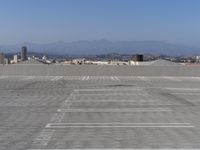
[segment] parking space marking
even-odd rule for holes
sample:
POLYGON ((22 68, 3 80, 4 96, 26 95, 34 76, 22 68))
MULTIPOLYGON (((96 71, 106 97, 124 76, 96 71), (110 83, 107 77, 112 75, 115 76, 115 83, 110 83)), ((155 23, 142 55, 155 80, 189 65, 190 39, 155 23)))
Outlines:
POLYGON ((90 80, 90 77, 88 76, 87 75, 86 80, 90 80))
POLYGON ((90 80, 90 76, 83 76, 82 79, 82 81, 89 80, 90 80))
POLYGON ((186 91, 200 91, 200 88, 173 88, 167 87, 169 88, 163 88, 169 90, 174 90, 172 91, 176 90, 181 91, 179 90, 186 91))
POLYGON ((200 81, 200 77, 192 77, 176 76, 117 76, 121 79, 126 80, 137 80, 139 79, 144 81, 148 81, 155 80, 155 81, 157 80, 162 81, 160 80, 164 79, 172 81, 179 81, 177 82, 184 81, 200 81))
MULTIPOLYGON (((138 149, 136 148, 130 148, 132 149, 123 148, 123 149, 124 150, 162 150, 160 149, 165 150, 177 150, 177 148, 175 149, 171 148, 163 149, 164 148, 159 149, 153 148, 155 149, 149 148, 148 149, 146 148, 147 149, 143 148, 138 149)), ((74 148, 75 149, 27 149, 30 150, 80 150, 82 149, 78 149, 74 148)), ((116 148, 103 148, 103 150, 122 150, 122 149, 116 148)), ((101 149, 95 148, 88 148, 84 150, 102 150, 102 147, 101 149)), ((186 149, 182 148, 182 149, 180 148, 179 150, 187 150, 189 149, 186 149)), ((194 150, 195 149, 191 149, 189 150, 194 150)))
POLYGON ((180 78, 170 76, 166 77, 168 76, 164 76, 163 78, 171 81, 181 81, 180 78))
POLYGON ((138 79, 142 81, 152 81, 148 78, 143 76, 137 76, 138 79))
POLYGON ((37 138, 33 140, 32 145, 37 146, 47 146, 49 142, 49 141, 54 133, 56 131, 52 129, 45 129, 36 137, 37 138))
POLYGON ((57 76, 52 79, 50 80, 53 81, 57 81, 63 78, 63 76, 57 76))
POLYGON ((103 109, 95 108, 97 109, 91 108, 87 109, 59 109, 56 111, 61 112, 81 112, 90 113, 97 112, 102 113, 100 112, 104 113, 108 113, 112 112, 119 113, 125 112, 123 113, 136 112, 169 112, 173 111, 172 109, 168 108, 142 108, 126 109, 103 109))
POLYGON ((82 79, 82 81, 84 81, 86 77, 87 76, 83 76, 82 79))
POLYGON ((88 80, 108 80, 119 81, 119 78, 116 76, 83 76, 81 80, 83 81, 88 80))
MULTIPOLYGON (((32 146, 46 146, 50 143, 49 142, 54 134, 55 133, 55 129, 46 129, 46 128, 45 126, 44 128, 34 140, 33 139, 32 146)), ((65 112, 61 112, 57 110, 57 111, 51 119, 51 121, 58 123, 61 123, 63 119, 65 116, 65 112)), ((75 91, 73 91, 64 102, 62 106, 64 105, 65 107, 65 105, 68 106, 68 103, 70 99, 74 92, 75 91)), ((56 77, 53 79, 57 80, 60 78, 56 77)), ((46 126, 49 124, 47 122, 46 126)))
POLYGON ((185 93, 175 92, 177 93, 172 93, 170 94, 182 95, 195 96, 200 96, 200 93, 185 93))
POLYGON ((115 79, 112 75, 111 78, 112 80, 116 80, 115 79))
POLYGON ((82 80, 83 77, 81 76, 64 76, 64 78, 63 76, 64 80, 82 80))
POLYGON ((49 127, 47 128, 61 128, 59 129, 68 128, 193 128, 196 126, 171 126, 173 125, 169 126, 144 126, 146 125, 140 126, 135 126, 129 125, 131 126, 63 126, 49 127))
POLYGON ((180 77, 178 78, 184 81, 193 81, 191 82, 196 81, 200 81, 200 77, 191 77, 193 76, 189 77, 190 76, 186 77, 180 77))
POLYGON ((114 78, 118 81, 119 81, 119 79, 116 75, 114 78))
POLYGON ((8 76, 0 76, 0 79, 4 79, 8 78, 8 76))
POLYGON ((74 96, 134 96, 138 95, 139 96, 144 95, 142 96, 147 96, 150 94, 146 93, 123 93, 125 94, 121 93, 77 93, 79 94, 74 94, 74 96))
POLYGON ((92 123, 86 122, 81 123, 83 122, 74 122, 76 123, 72 122, 74 123, 50 123, 46 125, 46 127, 59 125, 191 125, 191 123, 181 123, 183 122, 179 123, 175 122, 169 123, 163 123, 165 122, 159 123, 148 122, 140 123, 132 123, 116 122, 107 122, 109 123, 102 122, 104 123, 100 122, 99 123, 97 122, 92 123))
POLYGON ((36 78, 35 76, 30 76, 28 77, 29 76, 25 77, 21 80, 26 81, 32 80, 36 78))
MULTIPOLYGON (((49 130, 49 133, 43 133, 35 140, 36 144, 39 143, 39 145, 47 146, 54 134, 58 129, 64 129, 73 128, 71 129, 82 128, 195 128, 194 124, 188 123, 181 123, 177 122, 159 123, 160 122, 155 123, 151 122, 137 123, 112 122, 108 123, 104 122, 100 123, 80 122, 74 122, 72 123, 68 122, 64 122, 64 120, 66 113, 141 113, 145 112, 152 113, 158 113, 162 112, 165 113, 174 111, 173 109, 165 107, 166 108, 156 107, 154 103, 158 100, 149 99, 147 100, 143 99, 139 100, 135 98, 131 100, 117 100, 110 96, 117 96, 121 95, 125 96, 129 96, 129 98, 132 96, 148 96, 148 94, 142 90, 145 88, 128 88, 124 89, 108 88, 103 88, 97 89, 74 89, 72 93, 66 99, 63 104, 57 111, 56 115, 57 119, 54 121, 46 124, 46 125, 42 131, 49 130), (109 102, 124 103, 128 102, 147 103, 150 105, 148 102, 153 102, 155 108, 149 107, 151 108, 115 108, 90 108, 74 109, 70 107, 74 103, 103 103, 105 102, 109 102), (88 98, 91 98, 91 96, 99 96, 108 96, 107 99, 98 100, 98 99, 85 99, 80 96, 88 96, 88 98), (133 92, 136 91, 136 93, 133 92)), ((115 76, 103 77, 101 78, 97 77, 85 76, 79 79, 84 81, 89 80, 108 80, 118 81, 119 78, 115 76)), ((54 80, 59 80, 59 78, 55 76, 54 80)), ((141 80, 148 81, 142 77, 141 80)))
POLYGON ((192 128, 196 127, 194 126, 189 123, 117 123, 113 122, 115 123, 50 123, 45 126, 46 129, 50 129, 48 128, 55 129, 72 128, 192 128))
POLYGON ((117 91, 115 92, 120 91, 127 91, 125 92, 132 91, 140 91, 143 89, 139 88, 133 88, 135 89, 131 88, 133 89, 129 88, 125 89, 126 88, 120 89, 116 89, 112 88, 114 89, 106 88, 103 88, 99 89, 74 89, 74 91, 79 92, 80 91, 84 91, 82 92, 87 91, 85 92, 90 91, 98 91, 96 92, 101 91, 117 91))
POLYGON ((158 102, 155 100, 116 100, 112 99, 102 100, 96 100, 98 99, 92 100, 88 100, 82 99, 74 100, 74 98, 72 103, 90 103, 90 102, 95 103, 99 103, 103 102, 101 103, 108 102, 113 102, 122 103, 129 102, 127 103, 132 102, 141 103, 145 103, 152 102, 150 103, 154 102, 158 102))

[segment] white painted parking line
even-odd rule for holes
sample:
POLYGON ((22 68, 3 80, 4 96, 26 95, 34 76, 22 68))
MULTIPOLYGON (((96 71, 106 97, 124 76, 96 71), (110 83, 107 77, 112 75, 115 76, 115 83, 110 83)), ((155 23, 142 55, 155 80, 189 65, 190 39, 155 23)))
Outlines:
POLYGON ((195 81, 199 81, 200 79, 200 77, 177 77, 180 79, 184 81, 193 81, 191 82, 195 81))
POLYGON ((120 89, 112 89, 106 88, 108 89, 104 88, 101 88, 103 89, 74 89, 74 91, 79 92, 80 91, 84 91, 82 92, 87 91, 85 92, 90 91, 117 91, 115 92, 120 91, 127 91, 125 92, 132 91, 139 91, 143 90, 140 88, 136 88, 132 89, 130 88, 124 89, 126 88, 120 89))
POLYGON ((32 80, 36 78, 35 76, 31 76, 29 77, 25 77, 21 80, 26 81, 32 80))
POLYGON ((196 127, 194 126, 189 123, 117 123, 113 122, 115 123, 50 123, 45 126, 46 129, 50 129, 49 128, 53 129, 74 128, 192 128, 196 127))
POLYGON ((86 76, 82 77, 83 82, 85 80, 108 80, 119 81, 119 78, 116 76, 86 76))
POLYGON ((8 76, 0 76, 0 79, 4 79, 8 78, 8 76))
POLYGON ((116 122, 106 122, 108 123, 102 122, 104 123, 100 122, 99 123, 97 122, 90 123, 88 122, 82 122, 84 123, 80 122, 74 122, 76 123, 72 122, 74 123, 50 123, 46 125, 46 127, 60 125, 191 125, 191 123, 181 123, 183 122, 179 123, 175 122, 169 123, 160 122, 162 123, 145 122, 143 123, 132 123, 116 122))
POLYGON ((90 77, 88 76, 87 75, 86 80, 90 80, 90 77))
POLYGON ((141 95, 145 96, 143 95, 147 96, 148 96, 148 93, 121 93, 117 92, 119 93, 78 93, 73 95, 76 96, 132 96, 141 95))
POLYGON ((200 96, 200 93, 181 93, 175 92, 177 93, 172 93, 170 94, 182 95, 195 96, 200 96))
POLYGON ((126 80, 138 80, 138 78, 145 81, 158 80, 165 79, 173 81, 180 81, 178 82, 183 81, 199 81, 200 79, 200 77, 191 77, 175 76, 117 76, 121 79, 126 80))
POLYGON ((63 78, 62 76, 57 76, 52 79, 50 80, 53 81, 57 81, 63 78))
POLYGON ((53 81, 57 80, 57 77, 54 77, 50 80, 53 81))
POLYGON ((125 79, 132 78, 136 79, 136 76, 117 76, 120 78, 125 79))
POLYGON ((114 81, 119 81, 119 78, 115 76, 111 76, 111 79, 114 81))
POLYGON ((73 99, 72 103, 81 103, 79 102, 84 103, 90 103, 90 102, 94 103, 109 102, 125 103, 127 102, 128 103, 132 102, 141 103, 145 103, 152 102, 150 103, 155 102, 159 102, 155 100, 133 100, 135 99, 131 100, 127 100, 117 99, 119 100, 111 99, 102 99, 104 100, 98 99, 87 100, 85 99, 79 99, 77 100, 73 99))
POLYGON ((144 126, 59 126, 47 127, 50 128, 55 128, 53 129, 57 128, 61 129, 66 128, 193 128, 196 126, 148 126, 142 125, 144 126))
MULTIPOLYGON (((45 127, 33 141, 32 144, 34 146, 47 146, 53 135, 55 131, 54 129, 47 129, 45 127)), ((63 122, 62 121, 65 116, 65 113, 63 112, 59 113, 56 113, 51 119, 51 121, 55 121, 57 123, 63 122)), ((72 96, 74 92, 72 92, 65 101, 63 105, 66 104, 68 107, 68 102, 71 96, 72 96)), ((56 77, 56 81, 58 78, 59 77, 56 77)), ((58 112, 60 111, 58 110, 57 110, 58 112)), ((46 126, 48 125, 47 123, 46 126)))
POLYGON ((120 100, 122 99, 118 100, 109 99, 105 100, 102 100, 98 99, 100 100, 94 99, 96 100, 92 99, 94 100, 89 100, 81 99, 75 100, 73 99, 72 103, 92 103, 90 102, 95 103, 111 102, 124 103, 128 102, 129 103, 133 102, 136 103, 147 103, 149 102, 154 103, 159 101, 153 100, 120 100))
POLYGON ((119 81, 119 79, 116 75, 114 78, 118 81, 119 81))
MULTIPOLYGON (((112 148, 108 149, 110 148, 103 148, 103 149, 104 150, 177 150, 177 147, 176 149, 170 148, 162 148, 158 149, 154 148, 155 149, 149 148, 148 149, 146 148, 147 149, 143 148, 138 149, 134 148, 128 149, 124 148, 122 149, 114 148, 110 149, 112 148)), ((81 149, 27 149, 30 150, 83 150, 81 149)), ((84 147, 85 150, 103 150, 101 149, 95 148, 91 148, 93 149, 89 148, 85 149, 84 147)), ((185 148, 181 148, 183 149, 179 148, 178 150, 194 150, 196 149, 192 149, 190 148, 191 149, 185 148)), ((198 150, 197 148, 196 150, 198 150)))
POLYGON ((86 78, 86 76, 83 76, 82 80, 84 81, 86 78))
POLYGON ((66 76, 65 75, 64 80, 82 80, 83 77, 81 76, 66 76))
POLYGON ((83 78, 82 76, 82 81, 89 80, 90 80, 90 77, 88 76, 84 76, 83 78))
POLYGON ((73 97, 74 91, 68 96, 68 97, 65 101, 63 105, 63 106, 67 106, 68 110, 70 107, 70 103, 69 102, 72 97, 73 97))
POLYGON ((163 88, 169 90, 174 90, 172 91, 176 90, 189 91, 200 91, 200 88, 163 88))
MULTIPOLYGON (((128 148, 130 149, 126 148, 121 149, 117 148, 105 148, 101 149, 95 148, 85 148, 87 149, 84 148, 84 150, 176 150, 178 149, 176 148, 177 149, 173 148, 175 149, 171 148, 162 148, 158 149, 154 148, 155 149, 150 148, 146 149, 148 148, 139 148, 141 149, 133 148, 128 148)), ((74 148, 76 149, 27 149, 30 150, 83 150, 83 149, 78 149, 74 148)), ((198 149, 193 149, 189 148, 191 149, 187 148, 179 148, 178 150, 200 150, 198 149)))
MULTIPOLYGON (((146 81, 152 81, 150 80, 155 78, 155 77, 148 76, 120 76, 117 78, 124 80, 135 80, 139 81, 137 80, 146 81)), ((160 77, 156 77, 157 78, 158 78, 160 77)))
POLYGON ((149 81, 151 80, 146 77, 142 76, 137 76, 138 79, 142 81, 149 81))
POLYGON ((110 79, 110 77, 106 76, 92 76, 91 79, 94 80, 101 80, 110 79))
POLYGON ((48 129, 43 129, 43 131, 33 140, 32 145, 37 146, 47 146, 49 142, 55 131, 56 130, 48 129))
POLYGON ((181 81, 180 78, 168 76, 169 77, 164 76, 163 78, 171 81, 181 81))
POLYGON ((115 79, 112 75, 111 78, 112 80, 116 80, 115 79))
POLYGON ((193 103, 198 102, 199 104, 200 100, 200 99, 196 100, 198 99, 193 100, 189 99, 186 100, 190 102, 195 102, 193 103))
POLYGON ((97 108, 99 109, 88 108, 90 109, 59 109, 56 111, 61 112, 80 112, 91 113, 95 112, 102 113, 100 112, 104 113, 108 113, 112 112, 119 113, 125 112, 123 113, 136 112, 169 112, 173 111, 172 109, 168 108, 141 108, 125 109, 101 109, 97 108))

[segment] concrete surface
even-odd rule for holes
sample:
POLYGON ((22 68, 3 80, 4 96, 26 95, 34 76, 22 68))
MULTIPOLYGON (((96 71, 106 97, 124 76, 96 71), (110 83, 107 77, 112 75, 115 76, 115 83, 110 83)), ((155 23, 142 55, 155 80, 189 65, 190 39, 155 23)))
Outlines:
POLYGON ((11 75, 18 76, 33 76, 31 75, 38 76, 200 76, 200 67, 198 66, 126 66, 98 65, 47 65, 35 65, 19 64, 17 65, 0 65, 0 75, 4 75, 6 76, 8 75, 13 76, 11 75))
POLYGON ((47 150, 83 149, 126 149, 130 148, 139 149, 160 149, 162 148, 175 149, 193 148, 200 149, 200 77, 186 76, 127 76, 125 72, 123 77, 117 73, 113 76, 106 75, 92 76, 88 75, 82 76, 0 76, 0 150, 47 150))

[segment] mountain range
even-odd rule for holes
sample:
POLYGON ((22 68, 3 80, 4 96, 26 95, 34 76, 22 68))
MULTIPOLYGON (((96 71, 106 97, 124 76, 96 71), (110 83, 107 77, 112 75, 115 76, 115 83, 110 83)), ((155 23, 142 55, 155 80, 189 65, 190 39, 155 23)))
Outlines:
POLYGON ((173 44, 165 42, 159 41, 120 41, 114 42, 106 40, 95 40, 93 41, 86 41, 64 42, 57 42, 45 44, 25 43, 13 45, 0 45, 0 51, 7 53, 20 52, 20 48, 23 46, 27 46, 28 47, 28 51, 36 52, 60 54, 65 55, 92 55, 101 54, 116 53, 131 54, 140 53, 161 54, 174 56, 181 55, 187 55, 200 54, 200 48, 197 47, 187 46, 177 44, 173 44))

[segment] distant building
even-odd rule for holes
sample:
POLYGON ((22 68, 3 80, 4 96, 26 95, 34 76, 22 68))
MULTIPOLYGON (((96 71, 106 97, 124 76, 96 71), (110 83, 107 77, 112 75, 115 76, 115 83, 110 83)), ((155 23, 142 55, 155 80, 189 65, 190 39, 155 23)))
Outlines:
POLYGON ((108 61, 92 61, 91 64, 96 65, 108 65, 109 64, 108 61))
POLYGON ((139 54, 137 54, 133 56, 132 60, 135 62, 142 62, 143 60, 143 55, 139 54))
POLYGON ((138 60, 137 62, 135 61, 131 61, 130 59, 129 64, 130 65, 139 65, 139 64, 138 60))
POLYGON ((5 65, 10 64, 10 60, 8 58, 4 58, 4 64, 7 64, 5 65))
POLYGON ((128 65, 128 62, 122 61, 109 61, 108 64, 115 65, 128 65))
POLYGON ((19 57, 16 53, 14 56, 13 54, 13 60, 10 61, 11 64, 15 64, 19 62, 19 57))
POLYGON ((140 65, 139 61, 140 62, 143 62, 143 55, 139 54, 135 54, 137 55, 133 55, 131 60, 129 61, 129 65, 140 65))
POLYGON ((4 64, 4 54, 2 53, 0 53, 0 64, 4 64))
POLYGON ((196 63, 199 63, 200 61, 200 56, 196 56, 196 63))
POLYGON ((21 61, 25 61, 28 60, 27 53, 27 47, 25 46, 24 45, 21 49, 21 61))
POLYGON ((73 59, 71 63, 74 64, 75 64, 78 65, 76 64, 80 65, 85 64, 85 58, 81 59, 73 59))
POLYGON ((14 55, 13 57, 13 61, 14 63, 18 63, 18 55, 14 55))
POLYGON ((43 60, 47 61, 45 60, 47 60, 47 56, 43 56, 42 59, 43 60))

